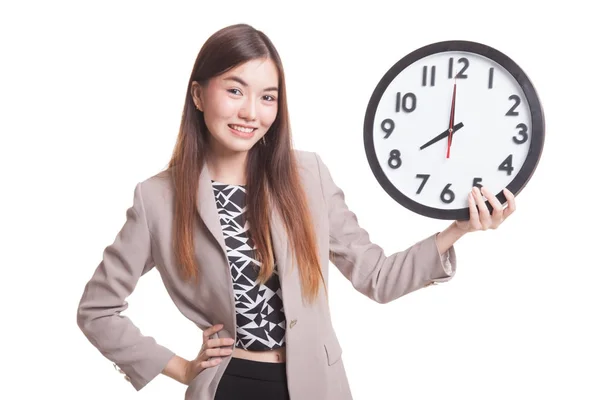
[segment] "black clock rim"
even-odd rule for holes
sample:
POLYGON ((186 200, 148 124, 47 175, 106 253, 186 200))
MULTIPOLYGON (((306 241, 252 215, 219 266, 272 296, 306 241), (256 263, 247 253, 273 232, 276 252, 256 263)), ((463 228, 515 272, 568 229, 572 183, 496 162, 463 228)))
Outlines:
MULTIPOLYGON (((399 191, 386 176, 378 162, 374 147, 373 136, 374 117, 381 98, 386 89, 396 76, 407 67, 420 59, 433 54, 448 51, 464 51, 478 54, 493 60, 510 73, 521 87, 529 105, 532 119, 530 148, 522 168, 506 187, 516 197, 527 184, 533 175, 539 163, 544 145, 545 137, 545 121, 543 108, 534 85, 521 67, 507 55, 492 47, 481 43, 465 40, 449 40, 434 43, 424 46, 406 55, 393 65, 381 79, 373 92, 368 104, 364 120, 363 137, 366 154, 369 165, 378 182, 382 187, 394 200, 408 209, 421 215, 437 219, 454 220, 469 220, 469 208, 447 209, 440 209, 424 205, 416 202, 399 191)), ((502 205, 506 202, 505 194, 501 191, 495 195, 502 205)), ((489 201, 485 203, 491 212, 492 207, 489 201)))

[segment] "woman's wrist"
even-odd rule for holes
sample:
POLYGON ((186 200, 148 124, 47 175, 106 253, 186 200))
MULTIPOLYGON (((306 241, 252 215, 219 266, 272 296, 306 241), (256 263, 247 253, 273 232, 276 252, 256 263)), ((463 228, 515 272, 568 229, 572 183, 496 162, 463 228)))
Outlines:
POLYGON ((166 366, 162 372, 165 375, 185 385, 189 384, 187 376, 188 367, 190 362, 184 358, 174 355, 169 361, 166 366))
POLYGON ((441 232, 438 233, 436 237, 436 243, 438 247, 440 254, 442 254, 449 250, 458 240, 468 232, 460 228, 456 223, 455 221, 441 232))

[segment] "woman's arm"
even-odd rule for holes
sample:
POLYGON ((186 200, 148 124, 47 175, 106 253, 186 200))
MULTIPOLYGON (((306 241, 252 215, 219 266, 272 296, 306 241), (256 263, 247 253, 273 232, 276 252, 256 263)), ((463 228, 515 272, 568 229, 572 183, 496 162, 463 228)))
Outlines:
POLYGON ((370 240, 368 232, 359 225, 357 217, 346 205, 344 193, 335 183, 328 169, 319 156, 315 153, 316 161, 320 175, 323 195, 328 209, 330 260, 359 292, 380 303, 387 303, 411 292, 434 283, 448 281, 454 276, 456 269, 456 256, 453 244, 458 237, 458 232, 451 227, 440 233, 433 234, 402 251, 387 256, 382 248, 370 240))
POLYGON ((189 363, 189 361, 179 356, 175 355, 169 360, 166 366, 162 373, 163 374, 185 385, 189 384, 186 377, 186 373, 189 363))
POLYGON ((465 231, 457 227, 455 220, 451 225, 450 225, 443 231, 438 233, 436 237, 436 241, 438 249, 440 253, 446 253, 458 240, 466 234, 465 231))
POLYGON ((139 391, 162 371, 175 354, 167 348, 157 343, 154 338, 142 334, 129 318, 120 314, 128 307, 126 299, 133 291, 140 277, 153 268, 154 264, 151 254, 151 243, 142 196, 142 185, 138 183, 135 188, 133 205, 126 211, 126 222, 116 237, 115 241, 105 249, 102 260, 86 285, 77 310, 77 324, 87 338, 104 356, 115 364, 126 375, 126 379, 139 391))

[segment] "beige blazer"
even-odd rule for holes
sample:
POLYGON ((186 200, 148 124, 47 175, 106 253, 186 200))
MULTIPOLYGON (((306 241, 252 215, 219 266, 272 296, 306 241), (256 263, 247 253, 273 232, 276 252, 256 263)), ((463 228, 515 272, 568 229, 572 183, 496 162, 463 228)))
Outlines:
MULTIPOLYGON (((77 323, 90 342, 125 375, 126 379, 139 391, 160 373, 174 353, 148 336, 144 336, 130 319, 119 314, 127 308, 126 298, 131 294, 141 276, 156 266, 171 298, 182 314, 203 330, 214 324, 223 323, 225 327, 213 337, 235 338, 236 324, 232 283, 225 245, 208 171, 205 165, 199 177, 198 202, 199 221, 195 229, 196 256, 201 262, 200 279, 197 285, 184 282, 178 275, 172 249, 173 189, 166 171, 135 185, 133 204, 126 212, 126 221, 113 243, 104 250, 102 260, 86 285, 77 310, 77 323)), ((456 257, 453 247, 446 254, 451 269, 444 269, 444 260, 435 244, 435 233, 402 251, 386 256, 382 248, 370 241, 368 233, 358 225, 356 215, 346 206, 344 193, 334 182, 328 169, 317 153, 295 150, 315 225, 321 267, 327 283, 329 262, 336 266, 358 291, 379 303, 386 303, 430 284, 451 280, 456 270, 456 257)), ((310 306, 302 301, 298 270, 291 256, 283 225, 278 213, 272 212, 271 223, 274 250, 279 270, 287 325, 286 334, 286 362, 289 392, 292 400, 348 400, 352 397, 342 358, 342 350, 332 324, 329 307, 322 290, 317 305, 310 306)), ((226 356, 218 366, 203 370, 189 385, 185 393, 185 400, 213 400, 220 380, 231 358, 226 356)))

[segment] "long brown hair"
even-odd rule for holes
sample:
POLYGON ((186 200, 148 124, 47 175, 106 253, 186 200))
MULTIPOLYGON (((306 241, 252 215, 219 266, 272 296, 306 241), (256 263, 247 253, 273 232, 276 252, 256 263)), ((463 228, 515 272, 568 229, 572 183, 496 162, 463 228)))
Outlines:
POLYGON ((284 72, 280 57, 271 40, 262 32, 246 24, 236 24, 217 31, 204 43, 197 57, 189 80, 179 132, 171 160, 168 165, 175 190, 174 248, 177 262, 184 279, 198 279, 198 266, 194 254, 194 223, 198 218, 196 208, 199 175, 207 153, 210 133, 205 123, 203 113, 196 108, 191 94, 192 82, 196 81, 203 86, 212 78, 250 60, 268 58, 276 65, 279 77, 278 113, 274 122, 264 137, 264 145, 258 143, 248 151, 246 175, 248 233, 256 248, 256 258, 260 262, 259 281, 264 284, 274 272, 274 258, 269 228, 269 211, 271 206, 278 210, 287 231, 293 256, 297 260, 304 298, 312 302, 318 295, 320 283, 324 281, 319 262, 316 240, 307 201, 297 169, 297 163, 292 145, 284 72))

